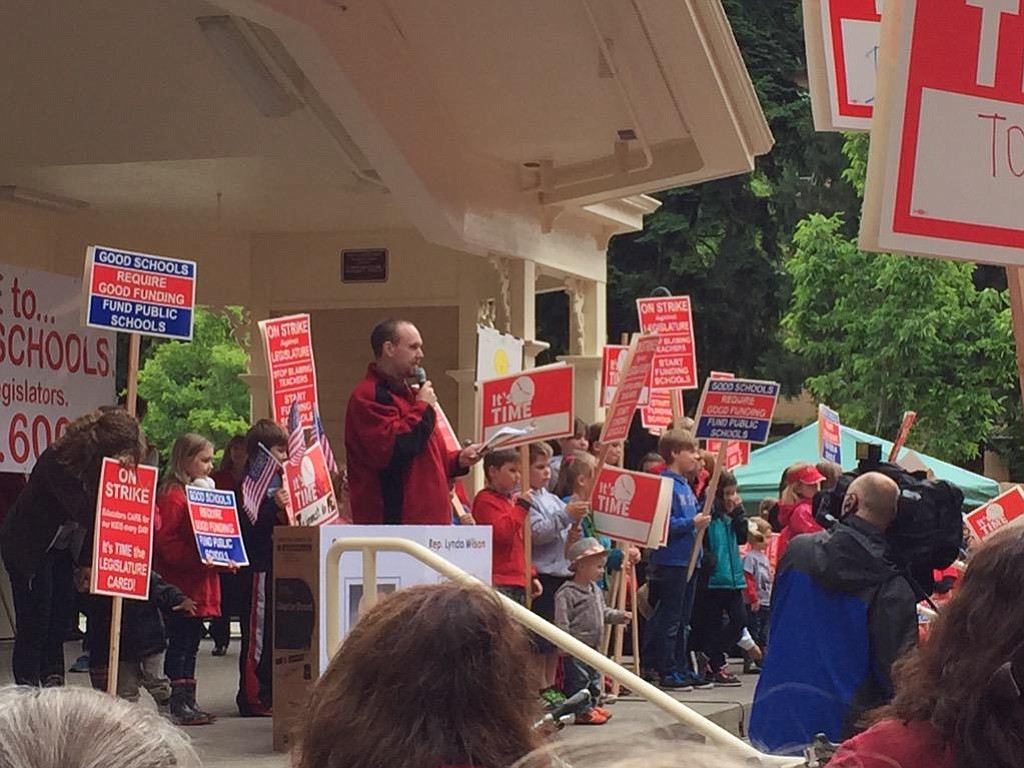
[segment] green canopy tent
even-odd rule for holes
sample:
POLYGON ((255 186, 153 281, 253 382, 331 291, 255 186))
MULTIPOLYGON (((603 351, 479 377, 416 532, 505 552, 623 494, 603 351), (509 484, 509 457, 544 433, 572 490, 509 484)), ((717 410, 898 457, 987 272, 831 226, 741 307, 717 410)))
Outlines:
MULTIPOLYGON (((799 461, 817 462, 818 458, 818 428, 815 422, 785 438, 752 452, 749 463, 735 471, 741 493, 748 509, 755 508, 762 498, 777 497, 780 477, 787 466, 799 461)), ((940 479, 953 483, 963 491, 966 505, 971 510, 999 494, 999 486, 996 481, 928 456, 903 448, 900 455, 900 461, 914 454, 940 479)), ((883 457, 887 456, 893 445, 890 441, 844 426, 841 429, 843 468, 848 471, 856 466, 856 442, 881 443, 883 457)))

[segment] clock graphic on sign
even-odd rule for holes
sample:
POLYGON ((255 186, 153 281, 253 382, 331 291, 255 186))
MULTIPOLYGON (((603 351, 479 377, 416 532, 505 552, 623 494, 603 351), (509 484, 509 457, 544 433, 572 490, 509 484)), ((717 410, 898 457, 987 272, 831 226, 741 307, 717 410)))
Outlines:
POLYGON ((508 395, 509 402, 517 406, 521 406, 530 403, 534 399, 535 393, 535 384, 531 378, 524 376, 515 380, 510 388, 508 395))

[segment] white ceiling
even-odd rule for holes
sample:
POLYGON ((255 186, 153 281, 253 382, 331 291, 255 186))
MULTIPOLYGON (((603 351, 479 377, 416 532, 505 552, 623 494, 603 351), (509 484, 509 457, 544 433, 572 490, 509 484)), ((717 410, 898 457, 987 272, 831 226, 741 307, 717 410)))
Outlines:
POLYGON ((0 4, 0 71, 7 73, 1 86, 5 117, 0 123, 0 184, 20 185, 87 201, 95 211, 125 213, 134 217, 250 231, 310 230, 401 226, 405 219, 381 189, 356 180, 327 131, 304 108, 282 119, 263 117, 203 36, 194 18, 223 12, 200 0, 109 0, 81 2, 62 0, 7 0, 0 4), (216 193, 222 193, 219 219, 216 193))

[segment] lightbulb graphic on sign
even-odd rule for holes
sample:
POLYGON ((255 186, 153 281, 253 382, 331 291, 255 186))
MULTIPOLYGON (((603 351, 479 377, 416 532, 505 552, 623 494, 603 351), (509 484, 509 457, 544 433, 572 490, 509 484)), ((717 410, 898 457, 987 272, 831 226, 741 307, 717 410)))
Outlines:
POLYGON ((509 373, 509 360, 507 352, 503 348, 499 348, 494 352, 493 363, 494 370, 498 376, 503 376, 509 373))

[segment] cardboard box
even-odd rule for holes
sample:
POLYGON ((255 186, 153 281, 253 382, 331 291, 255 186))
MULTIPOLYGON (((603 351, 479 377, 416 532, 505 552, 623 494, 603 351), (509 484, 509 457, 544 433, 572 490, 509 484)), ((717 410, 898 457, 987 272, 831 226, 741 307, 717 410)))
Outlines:
MULTIPOLYGON (((362 555, 356 552, 344 554, 340 563, 341 603, 333 612, 326 608, 326 559, 329 548, 339 537, 401 537, 420 543, 487 584, 491 583, 492 550, 490 526, 372 526, 332 525, 318 527, 277 527, 274 532, 274 561, 272 606, 274 626, 273 669, 273 746, 276 751, 287 751, 291 746, 296 717, 301 715, 311 688, 325 671, 329 661, 326 639, 328 620, 340 621, 343 636, 357 620, 362 591, 362 555)), ((442 576, 407 554, 380 551, 377 556, 378 596, 409 586, 442 581, 442 576)))

